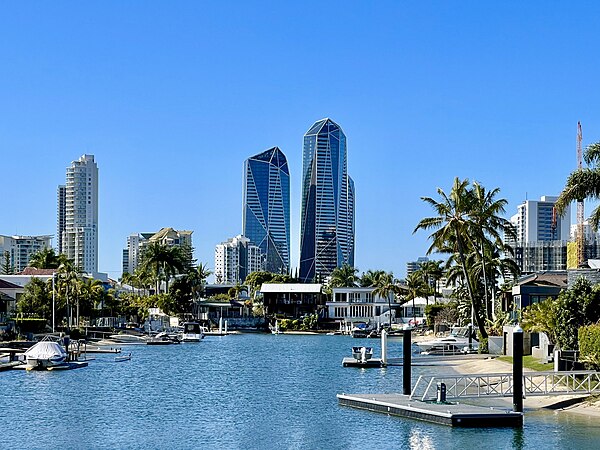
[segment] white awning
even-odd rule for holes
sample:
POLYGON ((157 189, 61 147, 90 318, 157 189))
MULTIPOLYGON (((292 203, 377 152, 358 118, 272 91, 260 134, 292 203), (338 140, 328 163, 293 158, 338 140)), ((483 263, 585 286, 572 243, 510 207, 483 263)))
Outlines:
POLYGON ((318 284, 286 283, 263 283, 260 290, 261 293, 303 293, 316 294, 321 293, 322 285, 317 283, 318 284))

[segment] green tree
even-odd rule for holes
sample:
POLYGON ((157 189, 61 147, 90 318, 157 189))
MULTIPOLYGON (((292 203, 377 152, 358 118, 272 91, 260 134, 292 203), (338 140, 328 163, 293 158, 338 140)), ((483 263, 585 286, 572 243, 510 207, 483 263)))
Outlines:
POLYGON ((39 278, 32 278, 30 282, 25 285, 23 294, 22 294, 17 302, 17 312, 26 315, 50 320, 52 313, 52 291, 48 284, 39 278))
MULTIPOLYGON (((437 282, 441 279, 443 275, 443 271, 442 267, 443 261, 439 260, 430 260, 419 264, 419 268, 427 285, 431 287, 433 293, 434 299, 434 303, 437 303, 437 282)), ((427 295, 427 305, 429 304, 427 295)))
POLYGON ((142 270, 153 274, 154 280, 156 287, 156 294, 160 293, 160 282, 164 279, 166 283, 166 290, 168 293, 168 283, 172 275, 184 272, 188 265, 185 254, 179 246, 170 246, 157 242, 150 242, 146 247, 142 255, 140 266, 142 270))
POLYGON ((357 274, 359 270, 345 263, 341 267, 337 267, 331 272, 329 284, 329 288, 344 287, 354 287, 358 286, 359 278, 357 274))
POLYGON ((79 270, 75 266, 73 262, 69 260, 64 260, 59 266, 57 272, 57 291, 63 300, 66 307, 67 327, 70 329, 73 324, 72 317, 72 303, 76 300, 78 289, 79 270))
POLYGON ((32 254, 29 259, 28 266, 40 269, 56 269, 62 264, 67 262, 68 258, 63 254, 56 254, 55 250, 50 247, 46 247, 32 254))
POLYGON ((372 293, 373 297, 378 296, 382 298, 387 299, 388 303, 389 323, 390 330, 392 325, 392 312, 391 301, 393 297, 395 298, 402 292, 394 277, 392 272, 381 275, 377 278, 375 288, 372 293))
POLYGON ((424 279, 424 275, 421 271, 417 270, 409 275, 406 279, 406 290, 403 295, 404 302, 412 301, 413 317, 413 322, 416 326, 415 298, 426 297, 431 291, 430 287, 427 284, 424 279))
POLYGON ((0 268, 1 273, 5 275, 9 275, 13 274, 14 270, 14 268, 11 262, 10 253, 7 251, 5 251, 2 256, 3 258, 2 266, 0 268))
POLYGON ((432 242, 428 252, 451 253, 448 264, 457 264, 460 269, 460 274, 454 273, 455 278, 460 277, 468 299, 471 305, 473 315, 482 338, 487 340, 487 333, 485 325, 487 306, 487 287, 490 282, 495 286, 496 280, 491 280, 485 265, 485 247, 503 248, 502 234, 511 235, 514 231, 509 222, 499 216, 504 210, 505 200, 497 200, 498 188, 487 192, 478 182, 469 187, 469 181, 456 178, 449 195, 440 188, 436 189, 441 199, 439 201, 429 197, 421 198, 436 211, 436 216, 422 219, 414 230, 434 230, 430 237, 432 242), (474 267, 479 262, 483 268, 478 274, 474 267))
POLYGON ((364 272, 360 278, 359 283, 361 287, 373 287, 378 284, 378 280, 382 277, 386 277, 387 273, 382 270, 368 270, 364 272))
POLYGON ((560 302, 553 298, 549 298, 541 302, 535 303, 529 306, 522 311, 522 316, 521 323, 524 330, 530 332, 545 333, 551 342, 555 344, 558 342, 559 312, 560 302))

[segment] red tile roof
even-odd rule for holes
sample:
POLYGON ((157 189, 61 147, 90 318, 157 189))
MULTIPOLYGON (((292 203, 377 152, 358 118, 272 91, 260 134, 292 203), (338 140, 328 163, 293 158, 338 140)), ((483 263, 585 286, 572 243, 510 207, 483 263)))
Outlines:
POLYGON ((18 275, 52 275, 58 271, 58 269, 40 269, 32 267, 27 267, 18 275))

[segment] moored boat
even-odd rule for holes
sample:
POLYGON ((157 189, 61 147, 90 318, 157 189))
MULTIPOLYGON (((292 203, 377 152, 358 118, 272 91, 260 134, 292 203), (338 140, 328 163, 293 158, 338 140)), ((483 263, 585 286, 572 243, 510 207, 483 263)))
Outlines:
POLYGON ((57 342, 45 338, 31 347, 24 353, 26 360, 28 369, 45 369, 65 363, 67 359, 67 353, 63 347, 57 342))
POLYGON ((183 331, 181 337, 181 342, 198 342, 204 338, 204 334, 202 329, 199 323, 195 322, 184 322, 183 325, 183 331))
MULTIPOLYGON (((469 351, 469 327, 453 327, 449 335, 430 340, 415 343, 423 354, 449 354, 464 353, 469 351)), ((477 341, 473 338, 471 341, 471 350, 477 348, 477 341)))

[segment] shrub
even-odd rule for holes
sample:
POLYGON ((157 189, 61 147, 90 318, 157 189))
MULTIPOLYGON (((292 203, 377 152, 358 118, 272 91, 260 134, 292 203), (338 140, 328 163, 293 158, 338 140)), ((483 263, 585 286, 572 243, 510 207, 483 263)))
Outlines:
POLYGON ((15 318, 15 324, 21 334, 28 333, 42 333, 45 329, 47 323, 46 319, 40 318, 15 318))
POLYGON ((579 328, 578 333, 580 356, 580 360, 588 365, 596 371, 600 366, 600 324, 592 324, 594 325, 583 326, 579 328))

